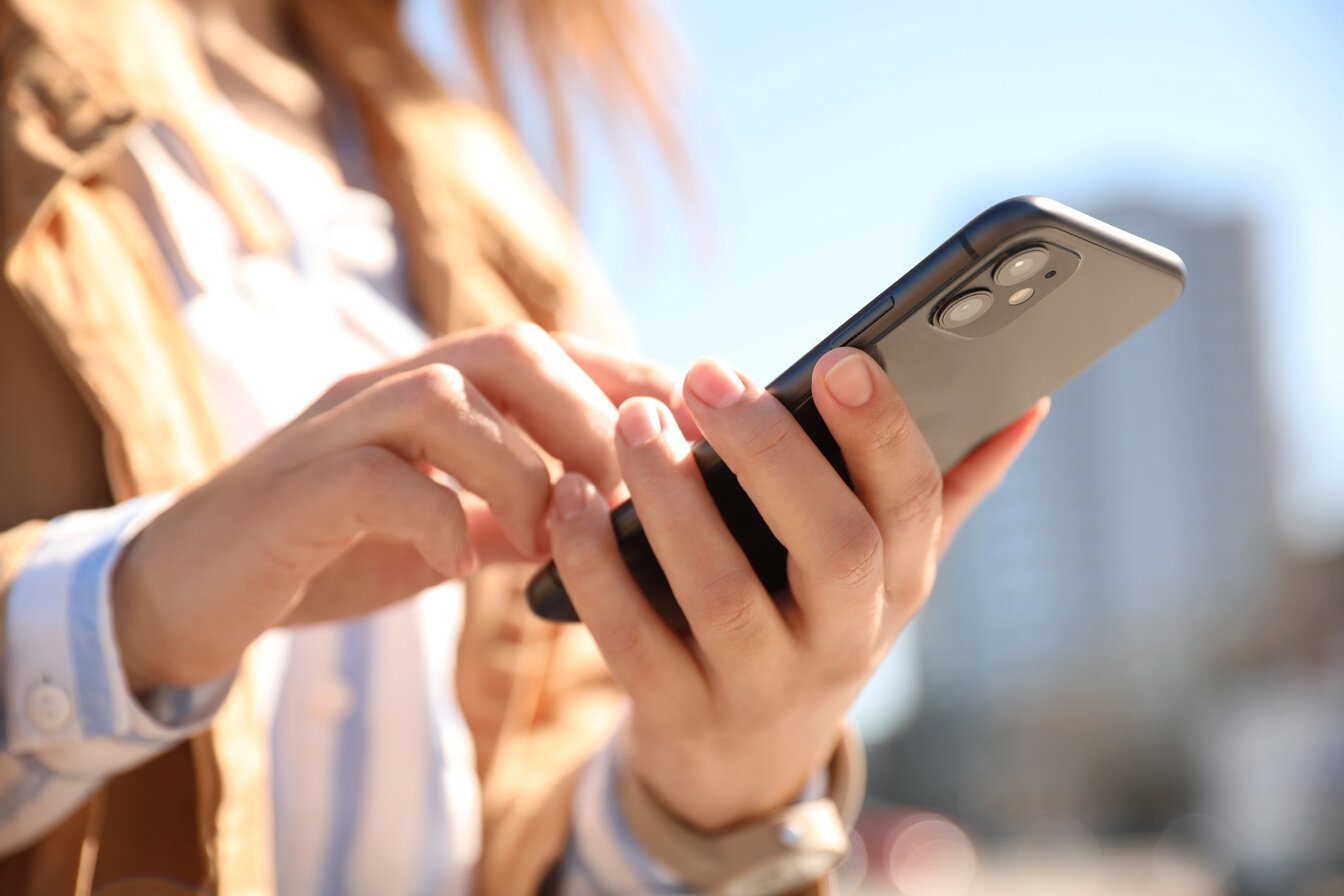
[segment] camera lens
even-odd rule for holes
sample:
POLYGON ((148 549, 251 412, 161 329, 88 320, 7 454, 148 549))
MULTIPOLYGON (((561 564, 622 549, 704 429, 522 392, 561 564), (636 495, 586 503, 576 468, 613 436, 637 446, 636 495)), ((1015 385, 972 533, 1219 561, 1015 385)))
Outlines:
POLYGON ((966 325, 976 320, 988 311, 993 301, 993 295, 986 291, 977 291, 957 298, 945 305, 938 315, 937 320, 939 326, 948 329, 955 329, 966 325))
POLYGON ((1045 248, 1033 247, 1014 254, 998 266, 993 275, 994 282, 1002 286, 1011 286, 1029 279, 1044 267, 1049 258, 1049 253, 1045 248))

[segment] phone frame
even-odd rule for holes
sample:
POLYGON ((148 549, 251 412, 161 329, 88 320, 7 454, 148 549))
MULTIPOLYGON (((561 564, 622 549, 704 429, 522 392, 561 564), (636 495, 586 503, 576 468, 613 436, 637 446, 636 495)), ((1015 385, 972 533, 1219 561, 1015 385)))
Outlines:
MULTIPOLYGON (((1043 229, 1058 229, 1173 278, 1177 286, 1163 308, 1178 296, 1187 278, 1184 264, 1174 252, 1055 201, 1040 196, 1021 196, 1001 202, 981 213, 802 356, 766 387, 795 417, 841 474, 846 475, 839 451, 811 403, 811 372, 824 353, 840 347, 852 347, 871 352, 878 340, 912 316, 947 298, 943 293, 1015 239, 1043 229)), ((611 511, 612 524, 629 566, 669 624, 682 631, 687 623, 674 602, 670 607, 660 567, 652 577, 647 564, 656 564, 631 501, 611 511)), ((547 619, 563 622, 579 621, 553 563, 539 571, 527 586, 527 599, 534 612, 547 619)), ((737 480, 707 442, 700 439, 691 450, 710 490, 729 479, 735 488, 737 480)), ((751 557, 755 569, 764 577, 764 569, 773 569, 778 557, 751 557)), ((735 535, 741 539, 723 503, 719 506, 735 535)))

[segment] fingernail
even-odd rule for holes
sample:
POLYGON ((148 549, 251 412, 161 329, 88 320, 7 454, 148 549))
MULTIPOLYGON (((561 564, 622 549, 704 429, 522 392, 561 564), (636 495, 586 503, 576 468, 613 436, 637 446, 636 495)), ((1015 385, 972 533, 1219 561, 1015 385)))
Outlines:
POLYGON ((842 359, 827 371, 824 380, 829 392, 843 405, 853 408, 860 407, 873 396, 873 381, 867 366, 860 355, 852 354, 842 359))
POLYGON ((735 403, 745 393, 745 385, 739 376, 720 362, 709 359, 695 363, 688 375, 687 383, 692 393, 703 403, 715 409, 724 409, 735 403))
POLYGON ((588 497, 586 487, 587 483, 579 476, 575 474, 565 474, 558 482, 554 491, 553 502, 555 512, 559 519, 565 521, 571 520, 578 516, 583 510, 588 497))
POLYGON ((637 447, 648 443, 657 438, 663 428, 662 419, 655 403, 648 399, 634 399, 624 403, 621 408, 617 427, 623 440, 631 447, 637 447))

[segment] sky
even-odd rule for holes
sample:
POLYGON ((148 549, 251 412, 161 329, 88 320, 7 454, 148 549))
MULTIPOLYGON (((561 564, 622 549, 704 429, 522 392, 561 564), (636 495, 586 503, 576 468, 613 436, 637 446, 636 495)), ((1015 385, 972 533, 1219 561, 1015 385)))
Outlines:
MULTIPOLYGON (((1344 549, 1344 286, 1336 260, 1344 235, 1344 3, 1154 2, 1100 3, 726 2, 669 0, 661 5, 693 66, 680 117, 698 171, 697 199, 685 201, 645 147, 636 160, 639 190, 620 174, 592 126, 578 215, 633 324, 643 352, 682 369, 700 355, 717 355, 767 381, 981 209, 1008 196, 1037 192, 1085 210, 1128 198, 1153 199, 1196 216, 1252 215, 1262 255, 1251 263, 1264 301, 1259 318, 1285 535, 1300 548, 1344 549)), ((427 0, 413 0, 410 14, 430 55, 445 56, 427 0)))

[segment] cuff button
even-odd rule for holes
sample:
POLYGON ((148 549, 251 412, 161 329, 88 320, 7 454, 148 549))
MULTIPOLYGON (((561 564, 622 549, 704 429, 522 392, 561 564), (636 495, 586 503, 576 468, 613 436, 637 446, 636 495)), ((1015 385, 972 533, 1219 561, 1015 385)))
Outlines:
POLYGON ((49 734, 57 732, 64 728, 71 718, 73 709, 70 697, 65 689, 48 681, 36 685, 28 692, 25 705, 27 718, 38 730, 49 734))

